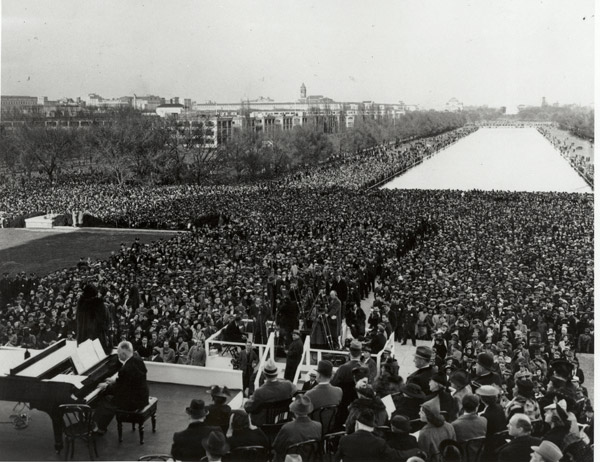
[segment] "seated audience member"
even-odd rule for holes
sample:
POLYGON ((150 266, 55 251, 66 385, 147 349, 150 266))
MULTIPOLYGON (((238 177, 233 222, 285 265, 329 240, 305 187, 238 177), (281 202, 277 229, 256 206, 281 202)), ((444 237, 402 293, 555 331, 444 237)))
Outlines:
POLYGON ((333 364, 329 361, 324 360, 319 362, 317 368, 317 385, 305 393, 310 398, 315 410, 326 406, 335 405, 339 405, 342 399, 343 392, 340 387, 335 387, 330 384, 333 368, 333 364))
POLYGON ((499 390, 496 386, 490 385, 484 385, 476 389, 476 393, 480 398, 483 410, 480 410, 479 415, 485 418, 487 422, 486 436, 487 438, 483 455, 484 459, 494 457, 495 452, 499 446, 503 444, 504 440, 500 437, 496 433, 506 430, 507 422, 502 406, 498 403, 499 394, 499 390))
POLYGON ((238 409, 231 412, 229 428, 227 432, 228 442, 232 450, 234 448, 246 446, 261 446, 268 448, 269 442, 267 437, 263 431, 259 428, 250 428, 250 420, 248 414, 242 410, 238 409))
POLYGON ((185 461, 196 461, 202 458, 207 454, 202 443, 203 439, 207 438, 212 432, 217 432, 222 434, 220 427, 207 425, 205 419, 208 411, 203 400, 193 399, 190 406, 185 409, 190 418, 190 422, 187 429, 180 432, 176 432, 173 437, 173 443, 171 449, 171 454, 175 459, 185 461))
POLYGON ((335 455, 335 461, 354 462, 377 461, 395 461, 399 459, 398 452, 390 447, 384 439, 377 437, 374 433, 374 412, 370 409, 361 409, 355 421, 355 427, 352 433, 342 437, 335 455))
POLYGON ((463 396, 462 405, 465 413, 451 424, 454 428, 456 435, 456 441, 460 443, 472 439, 486 436, 487 424, 487 419, 478 415, 478 410, 480 403, 480 398, 476 395, 471 394, 463 396))
POLYGON ((268 404, 280 401, 287 399, 291 399, 297 390, 295 385, 286 380, 281 380, 277 378, 278 372, 277 366, 271 358, 266 364, 264 368, 264 374, 265 380, 264 384, 255 391, 250 399, 245 403, 244 407, 246 411, 251 416, 251 420, 254 425, 259 426, 264 425, 265 421, 266 408, 268 404))
POLYGON ((309 416, 314 409, 310 399, 304 395, 298 395, 290 405, 290 411, 294 416, 294 420, 283 425, 276 437, 272 446, 275 451, 275 462, 284 462, 286 451, 291 445, 314 439, 320 441, 322 434, 322 423, 311 420, 309 416))
POLYGON ((118 359, 122 365, 119 371, 116 379, 108 379, 97 387, 102 390, 106 390, 107 395, 99 404, 94 414, 94 419, 96 423, 96 434, 102 434, 106 433, 108 425, 113 418, 117 409, 128 410, 134 410, 142 408, 148 404, 149 395, 149 391, 146 379, 147 370, 143 360, 134 354, 132 343, 123 340, 118 346, 117 353, 118 359))
POLYGON ((357 383, 356 390, 359 397, 351 403, 349 407, 349 414, 345 424, 346 433, 352 433, 355 426, 354 423, 361 410, 366 409, 373 410, 375 426, 381 426, 385 424, 388 418, 387 411, 384 404, 379 397, 375 396, 373 389, 368 383, 367 378, 363 378, 357 383))
POLYGON ((314 370, 310 370, 307 375, 307 379, 306 380, 303 384, 302 391, 308 391, 312 389, 317 386, 318 382, 317 381, 317 372, 314 370))
POLYGON ((532 428, 530 419, 526 414, 516 413, 510 419, 508 425, 508 435, 514 439, 498 448, 497 453, 497 462, 514 462, 522 460, 527 460, 530 456, 532 446, 539 446, 542 440, 531 436, 532 428))
POLYGON ((222 462, 222 457, 228 453, 230 449, 224 435, 220 432, 211 432, 206 438, 202 439, 201 444, 205 451, 208 462, 222 462))
POLYGON ((207 415, 205 421, 207 425, 220 426, 224 433, 227 431, 229 424, 231 409, 226 403, 227 399, 230 395, 229 390, 225 387, 213 386, 210 390, 210 394, 214 403, 207 406, 207 415))
POLYGON ((405 415, 411 420, 419 419, 420 413, 420 408, 426 397, 420 387, 417 383, 408 383, 400 386, 401 396, 394 400, 396 406, 396 410, 394 414, 405 415))
POLYGON ((431 393, 428 397, 428 401, 433 400, 437 401, 441 411, 446 412, 446 420, 450 422, 454 421, 458 414, 458 406, 456 401, 447 389, 450 385, 444 373, 434 373, 429 381, 429 386, 431 393))
POLYGON ((446 422, 444 418, 440 413, 440 409, 435 401, 430 401, 423 404, 421 407, 420 417, 421 421, 426 423, 424 427, 420 430, 418 441, 419 448, 427 453, 431 462, 437 462, 441 461, 439 453, 439 447, 441 442, 448 439, 456 440, 456 435, 453 426, 446 422))
POLYGON ((242 333, 239 327, 241 325, 242 321, 240 316, 236 316, 226 327, 223 331, 222 335, 223 341, 230 342, 244 343, 246 340, 246 336, 242 334, 242 333))
POLYGON ((398 450, 398 454, 399 460, 403 461, 412 456, 415 456, 420 451, 418 445, 417 439, 412 435, 410 433, 411 429, 410 420, 405 416, 401 415, 397 415, 392 418, 390 427, 391 431, 386 433, 385 438, 388 445, 393 449, 398 450))
POLYGON ((542 441, 539 446, 532 446, 531 449, 532 450, 530 462, 558 462, 563 458, 563 454, 558 446, 553 443, 549 441, 542 441))

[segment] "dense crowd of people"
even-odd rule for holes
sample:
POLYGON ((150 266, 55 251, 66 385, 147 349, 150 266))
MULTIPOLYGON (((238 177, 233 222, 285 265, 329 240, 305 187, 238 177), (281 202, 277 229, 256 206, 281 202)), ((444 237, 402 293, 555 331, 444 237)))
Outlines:
MULTIPOLYGON (((46 195, 34 188, 0 192, 2 207, 21 215, 40 207, 57 211, 80 207, 104 221, 132 227, 154 226, 188 229, 172 238, 121 246, 106 259, 93 261, 82 258, 78 265, 45 275, 4 274, 0 281, 0 344, 40 349, 61 338, 80 338, 83 327, 78 321, 85 300, 100 301, 105 310, 106 349, 128 339, 141 359, 202 366, 205 362, 204 339, 223 328, 224 340, 247 341, 239 325, 242 318, 252 319, 253 342, 266 342, 266 320, 275 321, 288 348, 298 327, 331 316, 333 301, 346 330, 343 336, 355 338, 347 347, 350 360, 333 374, 329 364, 319 364, 317 383, 337 397, 338 413, 329 429, 347 432, 336 448, 338 460, 366 460, 361 456, 403 461, 414 456, 447 461, 442 454, 465 450, 461 443, 478 435, 488 437, 485 449, 488 460, 524 460, 508 456, 521 436, 529 438, 544 455, 551 442, 561 454, 587 453, 592 436, 593 414, 576 354, 593 352, 593 196, 585 194, 383 190, 361 191, 387 174, 386 167, 369 170, 360 158, 338 176, 318 172, 278 184, 237 187, 134 187, 120 190, 110 185, 77 183, 56 187, 46 195), (404 343, 428 339, 432 346, 415 349, 416 374, 401 378, 392 354, 386 352, 381 371, 373 371, 366 355, 380 351, 391 332, 404 343), (478 421, 478 433, 463 433, 459 421, 478 421), (361 308, 361 303, 373 291, 376 297, 367 317, 361 308), (391 395, 397 412, 388 415, 381 399, 391 395), (501 451, 506 428, 514 440, 507 453, 501 451), (194 222, 197 217, 212 215, 220 217, 211 224, 194 222), (68 206, 66 197, 86 205, 68 206), (355 448, 374 450, 365 455, 355 448), (419 427, 419 438, 409 437, 419 427)), ((246 428, 246 421, 260 424, 261 396, 269 396, 266 403, 293 398, 294 425, 271 441, 280 461, 304 424, 316 438, 317 428, 307 416, 330 403, 309 392, 294 399, 295 387, 276 377, 275 365, 268 365, 263 386, 285 389, 285 397, 249 389, 251 403, 221 427, 226 434, 235 419, 238 430, 246 428)), ((257 358, 250 341, 240 361, 247 386, 257 358)), ((396 154, 380 152, 383 165, 392 165, 396 154)), ((419 140, 413 145, 417 151, 430 149, 419 140)))
MULTIPOLYGON (((229 202, 218 200, 223 193, 243 196, 255 189, 272 187, 270 183, 248 186, 209 186, 181 185, 175 186, 117 185, 99 182, 94 174, 80 175, 64 175, 59 183, 52 185, 39 178, 8 184, 0 185, 0 207, 2 227, 24 227, 24 218, 40 214, 53 213, 65 216, 65 223, 115 227, 163 229, 187 229, 196 224, 199 217, 228 212, 229 202), (72 218, 75 212, 78 218, 72 218)), ((341 187, 353 189, 363 189, 416 165, 428 156, 444 148, 477 129, 470 126, 436 136, 394 146, 389 145, 367 150, 355 155, 338 156, 330 162, 312 167, 272 183, 293 187, 309 187, 314 188, 341 187)))
POLYGON ((572 166, 589 184, 593 185, 594 181, 594 161, 588 156, 583 155, 580 151, 581 147, 577 146, 572 139, 564 136, 560 136, 550 128, 542 126, 536 128, 554 147, 564 157, 568 159, 572 166))

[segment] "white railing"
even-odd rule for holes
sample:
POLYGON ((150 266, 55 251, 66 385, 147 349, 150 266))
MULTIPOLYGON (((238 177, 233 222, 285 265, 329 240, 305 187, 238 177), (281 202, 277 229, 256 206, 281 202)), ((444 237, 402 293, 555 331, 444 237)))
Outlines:
MULTIPOLYGON (((226 346, 237 348, 241 350, 245 349, 245 343, 237 342, 232 342, 224 341, 219 339, 225 327, 224 327, 218 331, 205 340, 205 348, 207 359, 211 356, 211 350, 220 349, 215 347, 219 346, 221 351, 222 356, 226 350, 226 346)), ((268 345, 262 344, 253 344, 253 347, 259 349, 259 357, 263 357, 262 356, 268 345)))
POLYGON ((385 344, 383 349, 376 355, 377 371, 377 375, 379 375, 379 373, 381 365, 381 358, 385 349, 388 347, 390 348, 392 352, 392 356, 394 356, 395 352, 394 348, 395 346, 395 332, 392 332, 385 344))
POLYGON ((310 335, 306 335, 304 342, 303 351, 300 362, 298 366, 292 383, 297 385, 301 374, 301 372, 306 372, 311 369, 310 360, 310 335))
POLYGON ((257 390, 260 385, 260 379, 264 369, 266 362, 270 359, 275 360, 275 336, 274 332, 271 332, 268 338, 267 343, 264 348, 260 356, 260 360, 254 384, 254 389, 257 390))

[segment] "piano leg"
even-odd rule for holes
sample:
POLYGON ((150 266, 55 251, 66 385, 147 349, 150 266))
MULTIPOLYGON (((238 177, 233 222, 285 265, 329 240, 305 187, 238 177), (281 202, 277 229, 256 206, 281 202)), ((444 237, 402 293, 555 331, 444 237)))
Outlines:
POLYGON ((53 430, 54 431, 55 449, 57 454, 61 452, 63 448, 63 435, 62 433, 63 429, 63 425, 62 418, 58 413, 51 415, 53 430))

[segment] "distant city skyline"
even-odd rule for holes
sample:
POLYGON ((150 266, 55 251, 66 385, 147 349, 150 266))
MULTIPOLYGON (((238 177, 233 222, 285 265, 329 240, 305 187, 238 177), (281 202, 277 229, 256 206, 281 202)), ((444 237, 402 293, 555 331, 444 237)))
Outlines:
POLYGON ((299 97, 301 82, 306 83, 307 93, 323 95, 338 101, 404 102, 427 108, 441 107, 454 96, 466 106, 493 106, 540 105, 543 96, 550 103, 589 105, 594 102, 594 0, 474 2, 468 0, 420 2, 383 0, 374 7, 357 0, 313 2, 258 0, 247 2, 227 0, 220 2, 182 0, 175 3, 159 0, 53 0, 2 0, 1 94, 43 96, 53 99, 97 93, 106 98, 152 94, 168 98, 178 96, 202 103, 208 100, 233 103, 248 98, 269 97, 277 101, 293 101, 299 97))

